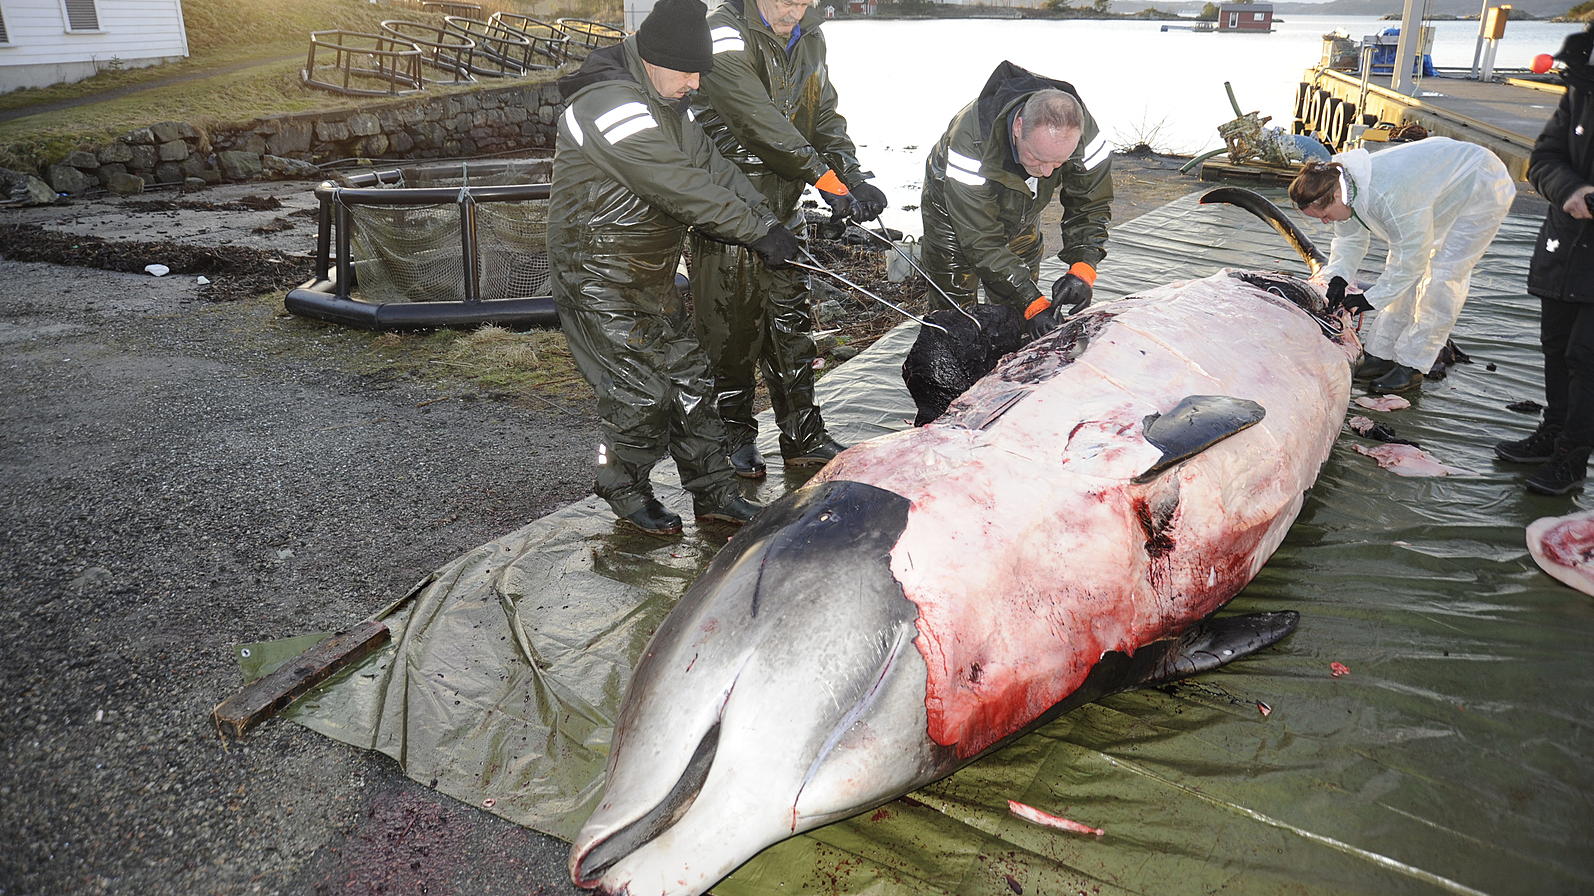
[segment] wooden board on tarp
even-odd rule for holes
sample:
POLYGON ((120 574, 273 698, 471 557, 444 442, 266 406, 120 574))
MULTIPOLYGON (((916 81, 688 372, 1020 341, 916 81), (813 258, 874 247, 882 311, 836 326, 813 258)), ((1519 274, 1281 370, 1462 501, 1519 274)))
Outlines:
POLYGON ((1251 162, 1236 164, 1222 159, 1212 159, 1204 162, 1201 167, 1200 179, 1205 182, 1235 182, 1268 185, 1286 185, 1295 177, 1299 170, 1296 166, 1281 167, 1251 162))
POLYGON ((367 657, 391 640, 388 628, 382 621, 368 620, 348 631, 335 634, 217 705, 211 714, 218 733, 224 738, 238 739, 249 729, 290 704, 296 699, 340 670, 367 657))

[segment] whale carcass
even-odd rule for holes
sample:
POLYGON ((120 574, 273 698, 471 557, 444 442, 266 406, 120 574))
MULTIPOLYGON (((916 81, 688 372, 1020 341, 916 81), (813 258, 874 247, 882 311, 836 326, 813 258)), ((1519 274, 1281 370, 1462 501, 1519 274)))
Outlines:
POLYGON ((630 896, 701 893, 762 848, 787 836, 865 810, 928 783, 1067 708, 1125 687, 1182 677, 1274 642, 1294 627, 1293 612, 1208 619, 1252 578, 1281 541, 1340 431, 1358 347, 1353 334, 1319 317, 1323 298, 1308 285, 1284 276, 1226 273, 1156 289, 1082 313, 1008 357, 931 424, 853 446, 802 488, 774 504, 730 541, 655 634, 634 672, 617 724, 603 798, 573 844, 570 873, 578 885, 630 896))

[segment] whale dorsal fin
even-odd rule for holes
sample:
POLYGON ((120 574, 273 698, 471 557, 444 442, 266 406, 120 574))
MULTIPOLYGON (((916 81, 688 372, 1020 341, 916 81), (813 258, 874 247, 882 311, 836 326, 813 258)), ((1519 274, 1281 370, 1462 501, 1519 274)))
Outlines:
POLYGON ((1162 451, 1162 458, 1133 480, 1138 483, 1147 482, 1174 465, 1259 422, 1265 415, 1264 407, 1254 401, 1227 396, 1191 395, 1182 399, 1169 412, 1149 415, 1143 420, 1143 433, 1148 442, 1162 451))

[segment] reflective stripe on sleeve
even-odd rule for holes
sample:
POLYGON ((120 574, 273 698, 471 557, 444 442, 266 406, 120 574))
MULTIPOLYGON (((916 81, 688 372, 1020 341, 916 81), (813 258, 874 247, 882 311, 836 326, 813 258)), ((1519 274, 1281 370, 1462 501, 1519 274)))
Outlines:
POLYGON ((629 118, 648 113, 647 107, 641 102, 632 101, 624 103, 609 111, 598 116, 594 120, 596 127, 601 131, 607 131, 615 124, 629 118))
POLYGON ((717 54, 722 52, 739 51, 745 49, 745 42, 737 30, 731 26, 720 26, 710 30, 710 35, 712 42, 712 53, 717 54))
POLYGON ((566 109, 564 116, 566 128, 573 140, 580 146, 584 144, 584 135, 577 121, 574 108, 571 106, 566 109))
POLYGON ((1098 133, 1095 139, 1085 150, 1082 156, 1082 163, 1086 169, 1093 169, 1110 157, 1111 151, 1104 134, 1098 133))
POLYGON ((986 183, 986 179, 979 174, 980 168, 979 161, 948 149, 946 175, 952 179, 970 186, 980 186, 986 183))
POLYGON ((616 144, 637 133, 657 126, 656 120, 650 115, 644 115, 629 119, 603 132, 603 136, 612 144, 616 144))
POLYGON ((641 131, 656 127, 657 123, 644 103, 634 101, 625 103, 595 118, 594 122, 603 137, 613 145, 641 131))

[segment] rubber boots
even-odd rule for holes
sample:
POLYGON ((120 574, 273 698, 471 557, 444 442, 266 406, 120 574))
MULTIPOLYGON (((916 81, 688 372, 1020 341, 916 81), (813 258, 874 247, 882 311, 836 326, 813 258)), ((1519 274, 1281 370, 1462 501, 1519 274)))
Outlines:
POLYGON ((767 472, 765 460, 754 443, 747 442, 731 451, 727 456, 735 474, 740 477, 750 479, 762 479, 766 477, 767 472))
POLYGON ((1376 394, 1395 394, 1409 391, 1421 387, 1425 374, 1415 369, 1397 363, 1385 373, 1373 379, 1368 386, 1369 392, 1376 394))
POLYGON ((694 514, 699 521, 717 521, 739 526, 748 522, 760 511, 764 509, 763 505, 747 499, 737 491, 727 491, 715 497, 694 497, 694 514))
POLYGON ((843 451, 846 447, 827 436, 818 445, 813 448, 784 457, 787 467, 823 466, 843 451))
POLYGON ((1366 354, 1356 369, 1353 376, 1353 382, 1360 383, 1369 382, 1383 376, 1388 373, 1396 366, 1394 361, 1366 354))
POLYGON ((649 534, 663 536, 675 535, 682 533, 682 522, 681 517, 668 510, 656 498, 648 496, 642 509, 620 517, 622 524, 649 534))

